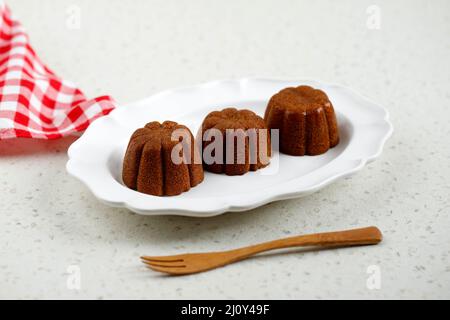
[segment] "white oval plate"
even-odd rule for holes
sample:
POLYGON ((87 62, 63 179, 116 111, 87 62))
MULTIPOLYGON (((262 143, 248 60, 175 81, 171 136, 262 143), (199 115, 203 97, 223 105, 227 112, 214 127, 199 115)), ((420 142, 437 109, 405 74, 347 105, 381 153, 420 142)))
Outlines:
POLYGON ((199 217, 209 217, 232 211, 246 211, 274 201, 299 197, 310 194, 326 186, 337 179, 354 173, 362 169, 366 163, 375 159, 381 154, 383 146, 392 133, 393 129, 386 110, 351 90, 342 86, 310 81, 290 81, 263 79, 243 79, 237 80, 218 81, 190 87, 166 91, 139 102, 115 110, 108 115, 95 121, 82 136, 69 149, 68 172, 86 184, 96 197, 103 202, 114 207, 125 207, 137 213, 145 215, 179 215, 199 217), (199 129, 204 118, 209 112, 231 106, 250 109, 263 117, 269 98, 283 88, 303 84, 325 90, 336 109, 341 135, 341 143, 324 155, 312 157, 293 157, 276 152, 270 166, 260 171, 236 177, 206 173, 204 183, 177 197, 155 197, 136 192, 124 186, 121 179, 122 162, 129 139, 134 131, 151 121, 173 120, 188 126, 195 135, 199 129))

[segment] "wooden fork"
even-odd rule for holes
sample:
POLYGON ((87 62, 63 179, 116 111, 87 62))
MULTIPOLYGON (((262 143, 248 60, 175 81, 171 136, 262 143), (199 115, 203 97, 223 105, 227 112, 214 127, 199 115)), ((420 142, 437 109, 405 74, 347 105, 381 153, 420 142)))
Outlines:
POLYGON ((324 247, 342 247, 366 245, 374 245, 382 242, 382 234, 378 228, 374 227, 336 232, 297 236, 273 241, 233 250, 220 252, 174 255, 175 256, 147 256, 141 257, 143 263, 153 270, 172 275, 187 275, 206 271, 220 267, 243 260, 260 253, 278 249, 297 247, 313 246, 324 247))

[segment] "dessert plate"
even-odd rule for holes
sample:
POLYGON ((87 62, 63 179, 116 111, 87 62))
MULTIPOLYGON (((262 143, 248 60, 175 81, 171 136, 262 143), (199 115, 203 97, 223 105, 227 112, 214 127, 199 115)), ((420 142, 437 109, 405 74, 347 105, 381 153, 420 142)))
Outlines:
POLYGON ((242 79, 219 81, 162 92, 142 101, 118 108, 106 116, 95 121, 80 138, 69 148, 67 169, 70 174, 83 182, 99 200, 113 207, 125 207, 139 214, 150 215, 179 215, 199 217, 209 217, 232 211, 246 211, 274 201, 300 197, 310 194, 345 176, 352 174, 360 170, 368 163, 381 155, 384 144, 393 132, 387 110, 363 97, 351 89, 339 85, 310 81, 291 81, 264 79, 242 79), (311 157, 294 157, 282 154, 275 150, 271 164, 265 169, 242 176, 229 176, 205 173, 205 181, 185 194, 174 197, 156 197, 140 193, 125 187, 121 179, 122 163, 129 139, 134 131, 149 122, 170 120, 179 122, 189 127, 195 135, 198 131, 204 118, 209 112, 231 106, 249 109, 263 116, 270 97, 285 87, 302 85, 308 85, 324 90, 333 102, 338 119, 341 136, 340 144, 323 155, 311 157))

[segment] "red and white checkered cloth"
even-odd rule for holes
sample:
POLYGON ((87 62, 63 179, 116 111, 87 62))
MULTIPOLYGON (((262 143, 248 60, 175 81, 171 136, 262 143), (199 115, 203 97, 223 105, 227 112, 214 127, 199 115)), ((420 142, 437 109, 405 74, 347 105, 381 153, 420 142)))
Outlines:
POLYGON ((0 140, 19 137, 24 138, 56 139, 77 132, 83 131, 97 118, 107 114, 114 109, 115 104, 111 97, 103 96, 89 101, 81 91, 69 82, 58 77, 41 61, 29 44, 29 39, 20 23, 12 18, 9 8, 0 0, 0 140))

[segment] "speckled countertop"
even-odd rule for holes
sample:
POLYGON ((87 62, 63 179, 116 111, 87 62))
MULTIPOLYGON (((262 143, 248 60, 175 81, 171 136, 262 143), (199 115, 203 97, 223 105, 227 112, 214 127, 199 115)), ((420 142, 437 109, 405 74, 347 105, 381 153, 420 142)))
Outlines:
POLYGON ((75 137, 52 142, 21 140, 0 142, 0 298, 235 298, 450 298, 450 7, 450 1, 374 1, 337 1, 213 1, 9 0, 9 5, 28 30, 36 50, 57 73, 76 82, 90 95, 111 94, 122 104, 138 100, 165 89, 218 79, 251 76, 318 79, 350 86, 389 108, 396 132, 387 144, 383 156, 355 176, 342 180, 307 198, 275 203, 246 213, 230 214, 205 220, 176 217, 142 217, 120 209, 112 209, 99 203, 82 184, 65 172, 66 150, 75 137), (224 249, 296 234, 343 229, 377 224, 385 235, 385 241, 379 246, 328 251, 285 254, 253 259, 227 268, 189 277, 169 278, 147 271, 138 261, 141 254, 163 254, 224 249), (69 22, 78 7, 81 11, 80 30, 69 22))

